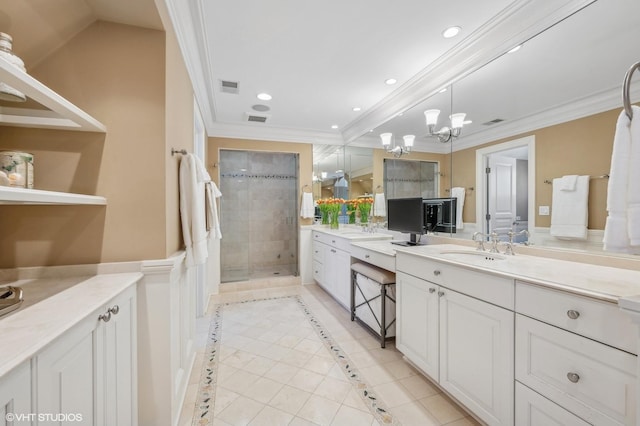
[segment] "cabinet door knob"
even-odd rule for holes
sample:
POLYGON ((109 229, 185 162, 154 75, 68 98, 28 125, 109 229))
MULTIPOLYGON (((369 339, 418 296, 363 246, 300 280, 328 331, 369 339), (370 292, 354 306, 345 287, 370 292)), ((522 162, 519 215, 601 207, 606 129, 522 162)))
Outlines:
POLYGON ((435 276, 439 276, 441 273, 441 271, 439 270, 434 270, 433 273, 435 276))
POLYGON ((108 310, 108 311, 113 314, 116 315, 119 313, 119 305, 115 305, 108 310))
POLYGON ((576 373, 569 372, 567 375, 568 380, 573 383, 577 383, 580 379, 580 376, 576 373))
POLYGON ((577 319, 580 315, 580 313, 578 311, 574 310, 568 310, 567 312, 567 316, 571 319, 577 319))
POLYGON ((102 314, 99 316, 99 320, 101 320, 106 323, 107 322, 109 322, 111 318, 111 314, 110 310, 106 310, 108 311, 104 314, 102 314))
POLYGON ((439 297, 443 297, 445 293, 443 291, 439 291, 438 294, 439 297))
POLYGON ((433 293, 437 290, 435 288, 429 288, 429 293, 433 293))

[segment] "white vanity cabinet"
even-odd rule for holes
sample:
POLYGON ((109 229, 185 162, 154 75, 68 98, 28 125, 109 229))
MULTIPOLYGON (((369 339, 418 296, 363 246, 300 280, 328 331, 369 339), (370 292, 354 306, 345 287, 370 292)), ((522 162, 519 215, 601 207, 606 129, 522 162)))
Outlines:
POLYGON ((0 424, 5 425, 31 425, 31 421, 27 419, 20 421, 17 417, 11 424, 11 415, 29 414, 32 412, 31 403, 31 369, 29 360, 22 363, 22 364, 0 379, 0 424))
POLYGON ((411 361, 482 420, 491 425, 512 425, 514 420, 513 370, 514 348, 514 325, 513 300, 506 299, 506 307, 495 304, 505 299, 500 289, 506 289, 508 295, 513 295, 513 281, 399 253, 396 260, 397 274, 397 326, 396 346, 411 361), (470 296, 468 292, 475 293, 475 297, 470 296))
MULTIPOLYGON (((624 349, 637 352, 637 338, 630 321, 614 304, 518 281, 516 291, 516 379, 522 384, 588 423, 596 425, 636 425, 637 356, 624 349)), ((529 406, 531 391, 518 396, 518 406, 529 406)), ((519 410, 516 424, 528 424, 526 410, 519 410)))
POLYGON ((348 309, 350 302, 350 276, 351 258, 350 254, 347 250, 350 245, 349 241, 341 238, 319 232, 313 232, 313 240, 312 244, 313 256, 313 265, 314 279, 333 297, 343 306, 348 309))
POLYGON ((34 357, 36 413, 58 413, 82 416, 81 424, 108 425, 137 425, 136 336, 135 286, 131 286, 103 307, 77 324, 34 357))

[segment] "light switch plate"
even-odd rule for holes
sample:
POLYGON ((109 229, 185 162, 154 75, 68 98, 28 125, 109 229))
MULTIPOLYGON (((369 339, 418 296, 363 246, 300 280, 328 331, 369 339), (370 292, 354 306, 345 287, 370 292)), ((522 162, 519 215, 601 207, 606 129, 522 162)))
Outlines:
POLYGON ((539 206, 539 215, 544 216, 546 216, 550 214, 550 207, 548 206, 539 206))

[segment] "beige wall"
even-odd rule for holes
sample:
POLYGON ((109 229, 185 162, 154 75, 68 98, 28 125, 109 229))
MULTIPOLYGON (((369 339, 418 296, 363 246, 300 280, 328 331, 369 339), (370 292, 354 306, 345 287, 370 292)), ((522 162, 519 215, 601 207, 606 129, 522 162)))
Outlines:
MULTIPOLYGON (((543 181, 571 174, 598 176, 609 173, 615 125, 621 109, 617 109, 541 129, 453 153, 453 186, 475 187, 475 149, 520 138, 531 135, 535 135, 536 175, 536 213, 535 224, 539 227, 550 227, 550 216, 537 216, 537 206, 543 205, 552 206, 552 186, 543 181)), ((607 179, 591 180, 589 195, 589 229, 604 229, 606 218, 607 179)), ((465 199, 463 222, 475 222, 475 194, 465 199)))
MULTIPOLYGON (((299 212, 302 189, 305 185, 312 186, 313 156, 313 148, 312 144, 302 143, 292 143, 273 141, 261 141, 241 139, 211 137, 208 139, 207 168, 212 178, 219 185, 219 156, 220 149, 233 149, 255 151, 264 151, 290 153, 295 153, 299 154, 299 190, 300 196, 298 202, 298 210, 299 212)), ((298 218, 301 225, 311 224, 313 219, 306 219, 298 218)))
MULTIPOLYGON (((2 218, 0 222, 0 267, 35 266, 124 261, 163 258, 178 247, 176 212, 177 200, 175 187, 167 188, 177 177, 177 160, 170 157, 168 150, 168 134, 177 139, 176 146, 181 148, 191 136, 187 130, 178 131, 170 122, 165 127, 165 116, 177 113, 165 111, 165 96, 171 95, 169 77, 176 79, 178 91, 186 90, 184 70, 171 66, 165 75, 165 65, 176 61, 175 48, 171 40, 165 57, 165 32, 103 22, 95 22, 28 72, 105 124, 107 128, 107 134, 21 129, 5 127, 0 129, 0 148, 25 150, 35 154, 35 184, 36 188, 97 194, 107 197, 108 206, 0 206, 2 218)), ((175 127, 186 126, 193 127, 188 110, 177 115, 175 127)), ((186 96, 177 96, 169 98, 177 103, 176 110, 187 105, 186 96)))

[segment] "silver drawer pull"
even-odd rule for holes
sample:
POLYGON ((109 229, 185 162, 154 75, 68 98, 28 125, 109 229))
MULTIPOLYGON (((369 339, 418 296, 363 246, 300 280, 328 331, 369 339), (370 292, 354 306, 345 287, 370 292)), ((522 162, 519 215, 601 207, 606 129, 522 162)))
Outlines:
POLYGON ((116 315, 119 313, 119 305, 115 305, 108 310, 108 311, 113 314, 116 315))
POLYGON ((434 293, 436 291, 435 288, 429 288, 429 293, 434 293))
POLYGON ((574 310, 568 310, 567 312, 567 316, 572 319, 577 319, 580 315, 580 313, 578 311, 574 310))
POLYGON ((439 276, 441 273, 441 271, 439 270, 434 270, 433 273, 435 276, 439 276))
POLYGON ((439 297, 443 297, 445 293, 443 291, 439 291, 438 294, 439 297))
POLYGON ((568 380, 573 383, 577 383, 580 379, 580 376, 576 373, 569 372, 567 375, 568 380))
POLYGON ((334 244, 337 242, 334 240, 332 240, 332 243, 334 244))
POLYGON ((109 309, 106 313, 99 316, 99 320, 101 320, 105 322, 109 322, 111 318, 111 313, 109 309))
POLYGON ((332 253, 336 253, 336 250, 332 249, 331 250, 332 253))
POLYGON ((370 255, 366 254, 365 257, 367 259, 371 258, 370 257, 370 255))

